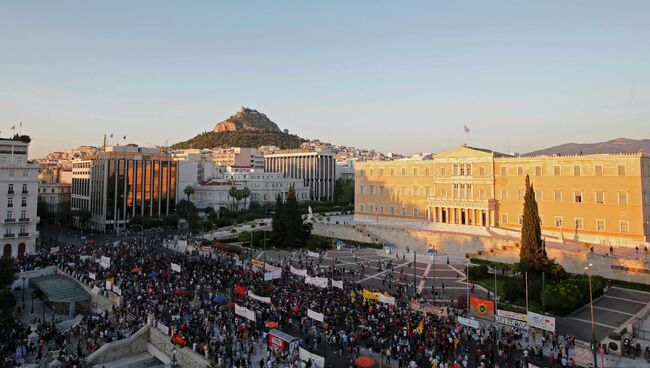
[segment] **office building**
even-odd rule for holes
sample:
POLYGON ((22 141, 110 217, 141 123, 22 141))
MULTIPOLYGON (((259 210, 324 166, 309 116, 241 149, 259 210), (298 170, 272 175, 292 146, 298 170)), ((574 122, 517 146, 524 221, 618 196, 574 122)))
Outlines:
POLYGON ((264 156, 264 170, 267 172, 277 172, 289 178, 301 179, 310 189, 310 200, 332 201, 334 198, 334 190, 336 178, 336 164, 334 154, 330 152, 321 152, 299 149, 278 151, 264 156))

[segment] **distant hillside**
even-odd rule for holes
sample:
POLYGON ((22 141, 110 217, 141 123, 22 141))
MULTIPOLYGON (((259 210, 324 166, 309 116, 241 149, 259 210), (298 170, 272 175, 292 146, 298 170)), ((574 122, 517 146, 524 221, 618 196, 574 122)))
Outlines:
POLYGON ((235 131, 242 130, 267 130, 280 132, 280 128, 264 114, 252 109, 242 106, 241 110, 234 115, 223 121, 217 124, 213 130, 215 132, 235 131))
POLYGON ((284 149, 298 148, 302 142, 307 141, 294 134, 290 134, 287 130, 281 131, 279 127, 264 114, 250 108, 242 107, 241 110, 234 115, 216 125, 213 131, 202 133, 186 141, 177 143, 171 147, 177 149, 227 147, 257 147, 267 145, 272 145, 284 149))
POLYGON ((183 142, 176 143, 172 148, 177 149, 200 148, 229 147, 257 147, 265 145, 273 145, 283 149, 298 148, 305 140, 295 135, 279 131, 259 130, 240 130, 236 131, 210 132, 205 132, 183 142))
POLYGON ((556 154, 563 155, 592 154, 611 153, 634 153, 643 152, 650 153, 650 139, 645 139, 639 140, 624 138, 618 138, 607 142, 589 143, 569 143, 531 152, 525 154, 525 156, 540 155, 552 155, 556 154))

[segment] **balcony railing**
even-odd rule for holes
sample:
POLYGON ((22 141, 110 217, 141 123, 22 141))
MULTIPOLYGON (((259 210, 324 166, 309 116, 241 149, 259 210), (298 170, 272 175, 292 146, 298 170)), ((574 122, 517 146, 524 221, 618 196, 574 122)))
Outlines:
POLYGON ((12 203, 8 203, 7 206, 8 207, 13 207, 13 204, 12 203))
POLYGON ((16 193, 15 192, 14 190, 13 190, 8 190, 7 194, 11 195, 16 193))
POLYGON ((22 193, 23 194, 27 194, 30 192, 27 190, 22 190, 21 194, 22 193))
POLYGON ((16 221, 21 222, 29 222, 30 220, 30 218, 24 217, 20 218, 16 221))
POLYGON ((4 221, 5 223, 16 222, 16 219, 14 218, 8 218, 4 219, 4 221))
POLYGON ((18 237, 28 237, 29 235, 29 233, 20 233, 19 232, 18 237))
POLYGON ((15 237, 15 234, 4 234, 4 238, 10 238, 15 237))

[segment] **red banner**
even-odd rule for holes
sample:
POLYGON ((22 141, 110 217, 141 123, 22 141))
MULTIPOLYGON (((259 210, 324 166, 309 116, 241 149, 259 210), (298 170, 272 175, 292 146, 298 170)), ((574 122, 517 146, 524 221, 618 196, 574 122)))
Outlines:
POLYGON ((470 314, 479 318, 485 319, 490 321, 494 321, 495 307, 493 301, 472 296, 470 299, 470 314))

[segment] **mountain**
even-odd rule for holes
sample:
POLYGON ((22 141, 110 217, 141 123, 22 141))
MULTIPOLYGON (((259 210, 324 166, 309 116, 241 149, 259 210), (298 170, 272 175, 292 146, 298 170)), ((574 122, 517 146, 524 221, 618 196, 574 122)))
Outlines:
POLYGON ((280 132, 280 129, 277 124, 272 121, 264 114, 252 109, 242 106, 241 110, 234 115, 216 125, 213 131, 216 132, 234 131, 243 130, 267 130, 280 132))
POLYGON ((217 124, 212 131, 202 133, 188 140, 174 144, 172 148, 177 149, 227 147, 257 147, 267 145, 272 145, 284 149, 299 148, 301 143, 306 140, 294 134, 290 134, 286 129, 282 131, 277 124, 272 121, 264 114, 249 108, 243 107, 236 114, 217 124))
POLYGON ((592 154, 609 153, 627 153, 650 152, 650 139, 645 139, 639 140, 624 138, 618 138, 607 142, 589 143, 568 143, 523 154, 526 156, 541 155, 552 155, 556 154, 563 155, 592 154))

